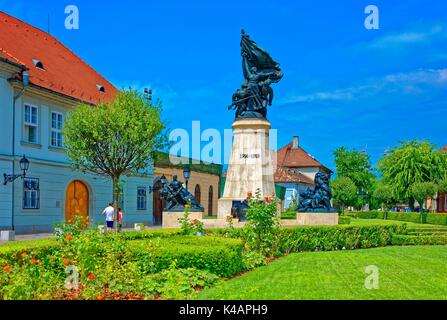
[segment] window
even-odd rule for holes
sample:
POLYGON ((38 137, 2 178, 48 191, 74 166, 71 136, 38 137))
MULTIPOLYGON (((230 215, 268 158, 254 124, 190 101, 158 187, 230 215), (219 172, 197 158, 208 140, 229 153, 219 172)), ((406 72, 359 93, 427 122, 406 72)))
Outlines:
POLYGON ((39 179, 31 178, 26 178, 24 179, 23 190, 23 209, 39 209, 40 202, 40 198, 39 179))
POLYGON ((28 105, 24 105, 24 139, 26 142, 33 143, 38 143, 38 111, 37 107, 28 105))
POLYGON ((195 187, 194 196, 199 204, 201 203, 201 193, 200 186, 197 184, 195 187))
POLYGON ((137 190, 137 209, 140 210, 146 210, 146 188, 144 187, 138 187, 137 190))
POLYGON ((63 126, 63 115, 60 113, 56 112, 52 112, 51 115, 51 146, 56 147, 62 148, 63 146, 62 128, 63 126))

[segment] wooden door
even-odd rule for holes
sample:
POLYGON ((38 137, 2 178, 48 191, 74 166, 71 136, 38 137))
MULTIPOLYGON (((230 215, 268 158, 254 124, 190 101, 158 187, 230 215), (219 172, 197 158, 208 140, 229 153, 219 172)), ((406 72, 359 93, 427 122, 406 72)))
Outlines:
MULTIPOLYGON (((161 199, 159 190, 155 190, 153 193, 153 210, 154 224, 157 225, 161 225, 162 223, 162 217, 163 209, 165 206, 165 201, 161 199)), ((161 186, 161 182, 159 182, 154 185, 154 189, 162 187, 161 186)))
POLYGON ((87 186, 80 181, 76 180, 69 184, 66 192, 65 211, 65 215, 66 223, 74 223, 77 217, 81 217, 84 224, 88 226, 89 220, 89 192, 87 186))

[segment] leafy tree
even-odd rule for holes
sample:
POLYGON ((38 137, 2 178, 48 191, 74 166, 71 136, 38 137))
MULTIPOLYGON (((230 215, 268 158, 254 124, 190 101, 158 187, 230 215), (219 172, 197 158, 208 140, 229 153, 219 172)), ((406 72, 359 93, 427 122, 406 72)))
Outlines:
MULTIPOLYGON (((375 179, 370 162, 370 156, 365 153, 357 151, 350 151, 345 147, 341 147, 333 152, 335 159, 336 173, 337 177, 345 177, 350 178, 355 185, 359 195, 362 194, 368 199, 371 194, 373 184, 375 179)), ((364 202, 358 197, 354 204, 362 206, 364 202)))
POLYGON ((436 194, 438 190, 438 188, 436 184, 432 182, 417 182, 412 185, 410 189, 411 195, 418 201, 420 208, 420 212, 424 211, 423 210, 423 206, 425 203, 427 209, 427 199, 429 198, 433 198, 436 194))
POLYGON ((430 182, 437 183, 447 176, 447 153, 438 150, 429 142, 409 141, 402 143, 391 150, 388 155, 383 158, 379 161, 379 170, 383 175, 385 182, 392 187, 394 196, 399 200, 408 201, 411 208, 414 208, 414 196, 411 190, 411 186, 416 183, 423 182, 430 182))
POLYGON ((373 200, 379 204, 381 206, 382 210, 388 210, 391 205, 395 203, 395 201, 393 195, 392 188, 388 185, 381 181, 376 184, 372 196, 373 200))
MULTIPOLYGON (((161 119, 161 105, 157 106, 147 103, 142 95, 135 90, 129 89, 118 93, 114 99, 108 103, 101 103, 94 107, 87 105, 81 105, 67 117, 64 128, 65 145, 68 157, 76 169, 86 172, 110 177, 113 184, 113 200, 116 207, 119 202, 120 188, 120 176, 140 173, 151 165, 155 150, 162 148, 166 144, 165 124, 161 119)), ((117 213, 115 209, 115 223, 117 220, 117 213)))
POLYGON ((344 211, 344 207, 355 204, 357 197, 357 189, 355 184, 350 178, 346 177, 338 177, 331 181, 330 184, 332 191, 332 196, 335 202, 342 207, 342 214, 344 211))
POLYGON ((443 193, 447 193, 447 177, 446 179, 442 179, 438 184, 438 191, 443 193))

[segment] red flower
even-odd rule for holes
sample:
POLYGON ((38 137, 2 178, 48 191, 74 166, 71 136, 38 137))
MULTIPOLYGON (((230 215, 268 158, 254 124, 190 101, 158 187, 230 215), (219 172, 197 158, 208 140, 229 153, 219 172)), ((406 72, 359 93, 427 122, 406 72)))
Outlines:
POLYGON ((252 192, 248 192, 247 195, 250 199, 253 195, 252 192))
POLYGON ((21 256, 24 257, 28 256, 27 255, 27 253, 26 252, 22 252, 21 256))
POLYGON ((68 241, 70 241, 72 238, 71 234, 66 234, 68 235, 64 238, 68 241))
POLYGON ((67 266, 69 265, 69 260, 67 259, 63 259, 63 264, 67 266))
POLYGON ((194 224, 197 224, 198 222, 197 218, 196 220, 195 218, 193 221, 194 224))
POLYGON ((37 260, 34 258, 31 259, 31 264, 36 264, 37 260))
POLYGON ((104 297, 100 295, 100 296, 97 297, 97 300, 104 300, 104 297))
POLYGON ((91 280, 95 279, 95 275, 93 274, 89 274, 88 277, 89 280, 91 280))
POLYGON ((10 265, 6 265, 8 266, 3 267, 3 271, 5 272, 12 268, 14 266, 10 265))
POLYGON ((270 197, 265 197, 265 199, 266 203, 270 203, 271 200, 270 197))

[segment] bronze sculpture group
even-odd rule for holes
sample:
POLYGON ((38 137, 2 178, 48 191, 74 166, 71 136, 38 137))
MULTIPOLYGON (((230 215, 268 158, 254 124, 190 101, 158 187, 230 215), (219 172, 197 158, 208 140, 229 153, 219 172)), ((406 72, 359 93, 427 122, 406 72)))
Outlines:
POLYGON ((204 209, 194 196, 184 188, 182 183, 178 180, 176 175, 173 176, 173 179, 170 183, 167 178, 163 175, 154 179, 154 186, 151 190, 160 192, 160 197, 166 201, 166 206, 165 210, 173 212, 180 212, 184 211, 185 206, 189 204, 191 211, 203 211, 204 209))
POLYGON ((270 85, 278 82, 282 79, 283 75, 278 63, 274 61, 266 51, 260 47, 242 30, 241 49, 243 76, 244 74, 244 81, 239 89, 232 95, 232 104, 228 107, 236 110, 235 119, 246 118, 267 118, 267 107, 272 105, 274 93, 270 85))

